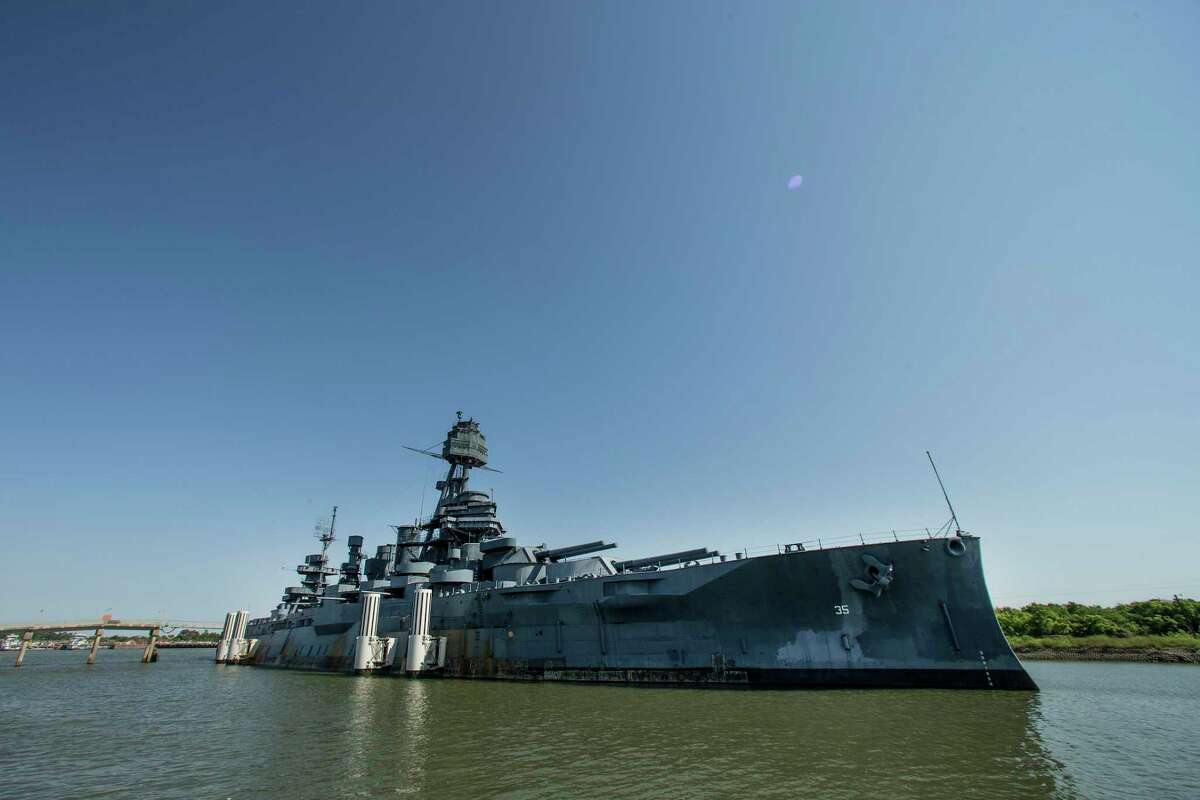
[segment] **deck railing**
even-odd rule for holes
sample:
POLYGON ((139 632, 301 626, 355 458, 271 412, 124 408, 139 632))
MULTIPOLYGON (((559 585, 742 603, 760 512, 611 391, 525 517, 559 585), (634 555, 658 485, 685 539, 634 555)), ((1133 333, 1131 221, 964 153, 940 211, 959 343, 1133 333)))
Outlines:
POLYGON ((928 528, 866 532, 830 537, 821 537, 788 543, 747 547, 737 551, 745 558, 815 550, 825 550, 869 544, 878 544, 891 542, 914 541, 940 538, 948 535, 948 529, 944 526, 934 531, 928 528))

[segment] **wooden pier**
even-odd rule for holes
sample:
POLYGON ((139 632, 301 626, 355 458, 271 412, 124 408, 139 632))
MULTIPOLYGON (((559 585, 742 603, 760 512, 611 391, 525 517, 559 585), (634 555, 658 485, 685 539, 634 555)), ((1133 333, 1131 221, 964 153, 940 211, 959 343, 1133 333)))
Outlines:
MULTIPOLYGON (((0 636, 19 633, 22 638, 14 667, 22 667, 34 633, 41 631, 57 632, 87 630, 95 630, 86 662, 89 666, 95 663, 102 635, 105 630, 119 630, 148 631, 149 639, 141 658, 142 663, 153 663, 158 660, 157 645, 163 627, 175 627, 181 623, 172 623, 166 620, 125 620, 105 618, 98 620, 49 623, 44 622, 9 625, 0 625, 0 636)), ((209 623, 198 623, 188 621, 187 626, 196 629, 216 629, 222 626, 209 623)))

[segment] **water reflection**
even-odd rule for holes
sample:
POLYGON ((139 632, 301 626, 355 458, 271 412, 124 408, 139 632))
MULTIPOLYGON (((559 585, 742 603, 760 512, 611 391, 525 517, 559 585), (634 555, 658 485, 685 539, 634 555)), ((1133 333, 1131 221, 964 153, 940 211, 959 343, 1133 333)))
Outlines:
POLYGON ((1034 694, 919 691, 717 691, 317 676, 298 684, 274 675, 281 726, 295 725, 298 712, 291 694, 298 691, 322 729, 299 761, 278 750, 272 759, 289 766, 276 772, 270 789, 299 793, 339 776, 359 796, 400 796, 447 791, 513 798, 534 796, 631 797, 726 796, 734 793, 786 797, 852 798, 883 793, 889 797, 1070 798, 1077 795, 1063 768, 1048 753, 1039 736, 1040 698, 1034 694))
MULTIPOLYGON (((243 727, 236 735, 246 739, 248 746, 265 748, 256 764, 270 769, 256 769, 245 775, 244 793, 232 796, 311 797, 317 786, 333 792, 332 796, 407 796, 438 786, 428 775, 427 764, 436 756, 432 734, 437 722, 431 697, 434 682, 390 678, 308 674, 273 671, 252 671, 255 677, 264 675, 250 711, 261 725, 256 729, 243 727)), ((458 746, 451 746, 451 752, 440 754, 443 765, 453 765, 462 755, 458 746)), ((456 715, 453 707, 442 706, 441 725, 456 715)))
POLYGON ((399 783, 397 794, 419 794, 424 787, 426 772, 426 761, 430 755, 429 749, 430 729, 433 725, 429 696, 429 683, 425 681, 405 681, 404 691, 399 694, 399 700, 405 708, 403 731, 397 744, 399 749, 397 763, 399 783))
POLYGON ((344 747, 340 748, 344 763, 340 773, 348 776, 353 782, 365 777, 365 765, 371 761, 373 740, 372 733, 382 721, 378 713, 388 711, 379 707, 384 699, 375 686, 378 682, 363 678, 352 678, 345 681, 346 711, 348 725, 346 730, 344 747))
POLYGON ((1132 796, 1184 800, 1200 797, 1200 741, 1193 733, 1200 710, 1197 667, 1135 664, 1034 664, 1042 693, 794 691, 710 691, 350 677, 258 669, 213 667, 210 653, 165 651, 158 665, 140 665, 137 652, 113 651, 89 671, 74 652, 41 653, 17 671, 0 656, 0 763, 10 795, 32 800, 103 796, 171 798, 316 798, 426 796, 649 798, 756 796, 788 798, 1074 798, 1121 800, 1132 796))

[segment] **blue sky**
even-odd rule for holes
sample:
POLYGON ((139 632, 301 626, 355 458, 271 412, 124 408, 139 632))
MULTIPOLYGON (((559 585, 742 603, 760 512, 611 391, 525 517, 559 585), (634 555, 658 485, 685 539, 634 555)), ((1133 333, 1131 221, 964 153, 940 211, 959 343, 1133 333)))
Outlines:
POLYGON ((1112 601, 1199 591, 1196 489, 1200 465, 1197 245, 1200 241, 1200 11, 1195 4, 635 4, 198 4, 6 4, 0 23, 0 618, 157 614, 208 620, 235 606, 264 612, 293 577, 316 517, 338 503, 340 530, 385 543, 388 524, 413 518, 437 465, 399 447, 439 442, 458 408, 482 421, 499 475, 486 474, 508 528, 531 543, 618 540, 626 557, 703 545, 728 551, 808 538, 939 525, 947 515, 923 452, 934 450, 964 527, 983 536, 989 583, 996 601, 1112 601))

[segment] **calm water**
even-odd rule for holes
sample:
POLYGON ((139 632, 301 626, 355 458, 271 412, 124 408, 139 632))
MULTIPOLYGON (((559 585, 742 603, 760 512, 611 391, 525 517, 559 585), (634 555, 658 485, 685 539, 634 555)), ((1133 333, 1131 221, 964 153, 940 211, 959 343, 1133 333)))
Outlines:
POLYGON ((165 651, 154 666, 137 663, 140 650, 101 651, 98 664, 88 671, 84 652, 32 652, 21 670, 12 670, 13 653, 0 653, 0 798, 315 798, 423 796, 647 798, 758 796, 788 798, 1200 798, 1200 666, 1032 662, 1028 668, 1045 690, 1040 694, 922 691, 726 691, 364 678, 214 666, 209 651, 165 651))

